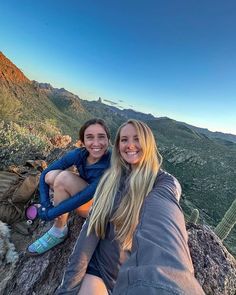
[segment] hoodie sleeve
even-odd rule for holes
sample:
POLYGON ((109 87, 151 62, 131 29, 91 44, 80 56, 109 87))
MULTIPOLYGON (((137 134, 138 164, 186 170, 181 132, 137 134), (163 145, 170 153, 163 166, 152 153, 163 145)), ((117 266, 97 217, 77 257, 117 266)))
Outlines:
POLYGON ((48 184, 46 184, 45 180, 45 176, 49 171, 56 170, 64 170, 70 167, 76 163, 74 162, 80 163, 78 162, 82 160, 81 155, 81 151, 80 149, 76 149, 74 150, 69 152, 61 158, 52 163, 52 164, 43 171, 41 175, 39 184, 40 196, 40 202, 43 208, 47 208, 52 207, 49 196, 49 188, 48 184))
POLYGON ((55 207, 47 207, 44 209, 40 208, 39 214, 40 218, 47 221, 52 220, 58 216, 59 216, 65 213, 70 212, 75 209, 86 203, 93 198, 95 192, 100 179, 100 178, 94 181, 90 184, 83 190, 79 192, 73 196, 63 201, 58 205, 55 207))
POLYGON ((148 195, 145 200, 140 214, 139 223, 134 234, 131 255, 129 259, 122 265, 113 294, 115 295, 128 294, 126 295, 157 294, 163 295, 172 294, 177 294, 202 295, 204 292, 194 276, 193 267, 187 242, 188 240, 183 214, 179 204, 179 200, 181 192, 181 188, 178 180, 166 172, 162 171, 158 176, 152 191, 148 195))

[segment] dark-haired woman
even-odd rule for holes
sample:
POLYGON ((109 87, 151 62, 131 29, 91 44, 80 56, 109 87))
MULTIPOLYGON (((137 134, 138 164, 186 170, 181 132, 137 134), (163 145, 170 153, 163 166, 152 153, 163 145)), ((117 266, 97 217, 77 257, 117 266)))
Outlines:
POLYGON ((99 181, 104 172, 110 165, 110 156, 109 145, 110 133, 105 123, 102 119, 90 119, 80 128, 79 135, 79 140, 83 143, 83 147, 72 150, 60 159, 55 161, 46 169, 43 172, 40 179, 40 206, 38 212, 40 218, 47 221, 55 219, 54 224, 52 228, 28 247, 28 253, 34 255, 42 254, 63 241, 67 236, 68 230, 67 223, 69 212, 75 209, 79 215, 86 218, 92 203, 92 199, 99 181), (50 199, 49 192, 50 188, 54 191, 53 205, 50 199), (73 165, 78 169, 77 173, 66 170, 73 165))

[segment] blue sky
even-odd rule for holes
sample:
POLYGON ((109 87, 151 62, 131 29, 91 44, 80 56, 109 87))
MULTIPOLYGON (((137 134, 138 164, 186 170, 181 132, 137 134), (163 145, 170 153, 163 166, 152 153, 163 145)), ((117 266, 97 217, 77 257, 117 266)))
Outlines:
POLYGON ((22 70, 29 79, 49 83, 55 87, 63 87, 85 99, 96 100, 100 97, 111 101, 125 108, 131 108, 160 117, 165 116, 197 126, 219 131, 236 134, 236 0, 222 1, 160 0, 101 0, 97 1, 67 0, 62 1, 44 0, 37 1, 27 0, 0 0, 0 50, 22 70))

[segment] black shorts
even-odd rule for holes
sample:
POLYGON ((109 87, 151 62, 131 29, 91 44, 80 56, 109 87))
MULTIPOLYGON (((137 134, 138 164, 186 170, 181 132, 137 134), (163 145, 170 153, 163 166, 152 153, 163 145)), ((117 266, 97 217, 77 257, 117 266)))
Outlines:
POLYGON ((96 276, 102 279, 102 277, 98 269, 93 265, 88 265, 88 267, 86 273, 92 275, 96 276))
MULTIPOLYGON (((92 259, 90 261, 86 271, 86 274, 88 274, 96 276, 102 279, 103 280, 102 276, 95 262, 93 256, 92 259)), ((112 294, 111 289, 110 291, 107 287, 108 294, 110 295, 112 294)))

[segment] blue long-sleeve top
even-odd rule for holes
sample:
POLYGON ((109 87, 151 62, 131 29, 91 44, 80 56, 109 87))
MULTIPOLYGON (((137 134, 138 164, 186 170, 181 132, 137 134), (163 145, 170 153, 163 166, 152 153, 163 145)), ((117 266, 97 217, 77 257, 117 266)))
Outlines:
POLYGON ((101 177, 106 169, 109 168, 110 164, 111 151, 109 150, 103 155, 99 161, 93 164, 89 165, 87 163, 87 158, 89 154, 85 148, 78 148, 74 150, 67 153, 61 158, 53 163, 43 171, 41 175, 39 184, 40 196, 40 200, 41 206, 39 209, 39 217, 44 220, 52 220, 57 217, 63 214, 71 211, 77 208, 86 203, 93 198, 97 186, 101 177), (45 181, 45 175, 50 171, 59 169, 64 170, 72 166, 75 165, 78 171, 81 178, 85 180, 89 184, 86 188, 67 199, 63 201, 55 207, 51 203, 49 195, 49 185, 45 181))

